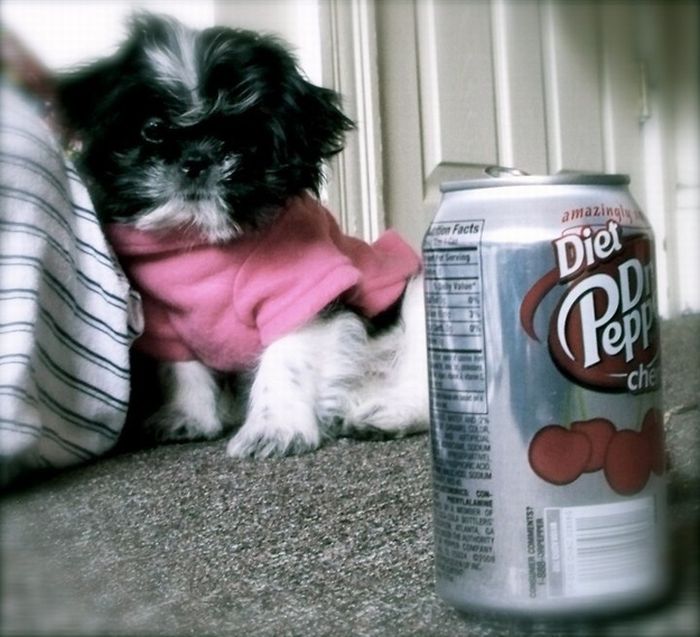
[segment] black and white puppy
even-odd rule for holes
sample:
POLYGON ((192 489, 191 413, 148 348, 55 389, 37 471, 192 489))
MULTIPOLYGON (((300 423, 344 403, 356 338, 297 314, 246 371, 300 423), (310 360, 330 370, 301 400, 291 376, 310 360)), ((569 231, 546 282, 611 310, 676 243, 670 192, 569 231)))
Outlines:
MULTIPOLYGON (((338 94, 307 82, 285 45, 275 38, 252 32, 219 27, 196 31, 168 18, 142 14, 132 20, 129 39, 114 55, 66 76, 60 81, 60 104, 67 126, 80 142, 78 164, 104 223, 118 222, 149 231, 194 230, 213 244, 230 241, 266 226, 289 198, 321 189, 324 162, 343 149, 344 134, 354 126, 341 110, 338 94)), ((428 418, 422 283, 417 277, 406 288, 400 319, 372 336, 367 320, 339 306, 267 346, 241 385, 195 361, 160 363, 165 402, 147 423, 161 439, 214 438, 230 426, 239 426, 227 448, 231 456, 268 456, 304 452, 318 447, 325 439, 342 435, 399 436, 426 429, 428 418)))

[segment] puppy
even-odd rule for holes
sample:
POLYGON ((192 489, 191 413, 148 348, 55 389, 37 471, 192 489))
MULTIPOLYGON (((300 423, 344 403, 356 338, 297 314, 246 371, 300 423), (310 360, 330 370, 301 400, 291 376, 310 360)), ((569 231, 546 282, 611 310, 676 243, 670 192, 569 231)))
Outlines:
POLYGON ((344 235, 318 200, 325 161, 342 150, 345 135, 354 125, 342 112, 338 94, 307 82, 285 45, 273 37, 218 26, 197 32, 171 19, 142 13, 131 20, 129 38, 115 54, 60 79, 60 107, 67 125, 79 143, 77 161, 109 237, 129 277, 142 295, 146 329, 136 347, 158 359, 164 402, 146 425, 163 440, 211 438, 238 427, 226 450, 235 457, 304 453, 337 436, 399 436, 427 429, 427 382, 420 260, 398 235, 389 231, 372 246, 344 235))

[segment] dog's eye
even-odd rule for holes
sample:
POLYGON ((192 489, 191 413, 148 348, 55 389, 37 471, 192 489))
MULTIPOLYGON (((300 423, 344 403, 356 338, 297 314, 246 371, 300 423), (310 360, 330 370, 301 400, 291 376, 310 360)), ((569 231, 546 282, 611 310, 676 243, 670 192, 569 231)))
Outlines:
POLYGON ((167 127, 165 123, 162 119, 153 117, 146 121, 141 130, 141 134, 144 140, 151 143, 158 144, 164 141, 167 131, 167 127))

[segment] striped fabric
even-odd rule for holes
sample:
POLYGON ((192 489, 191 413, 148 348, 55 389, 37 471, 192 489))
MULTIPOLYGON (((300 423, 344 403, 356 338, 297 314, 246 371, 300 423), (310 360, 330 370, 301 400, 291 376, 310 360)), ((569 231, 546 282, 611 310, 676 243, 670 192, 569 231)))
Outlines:
POLYGON ((85 188, 55 142, 49 129, 34 111, 31 103, 4 82, 0 89, 0 327, 0 458, 2 462, 1 482, 6 483, 25 471, 38 468, 59 468, 91 460, 113 447, 124 423, 129 393, 128 348, 142 327, 139 299, 129 288, 106 243, 85 188))

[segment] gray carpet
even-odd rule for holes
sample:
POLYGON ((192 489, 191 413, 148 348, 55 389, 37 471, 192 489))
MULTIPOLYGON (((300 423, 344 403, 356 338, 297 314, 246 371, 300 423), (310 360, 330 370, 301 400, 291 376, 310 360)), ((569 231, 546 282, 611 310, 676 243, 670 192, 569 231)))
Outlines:
POLYGON ((225 441, 144 448, 121 453, 98 462, 16 490, 3 496, 1 536, 2 634, 262 636, 367 635, 485 636, 516 635, 625 635, 667 637, 698 634, 698 552, 695 538, 700 520, 698 442, 700 435, 700 315, 664 323, 663 336, 668 442, 672 459, 672 499, 676 586, 668 602, 644 614, 596 624, 519 623, 457 613, 437 598, 433 588, 430 471, 427 435, 389 442, 340 441, 307 456, 265 461, 233 461, 224 456, 225 441))

